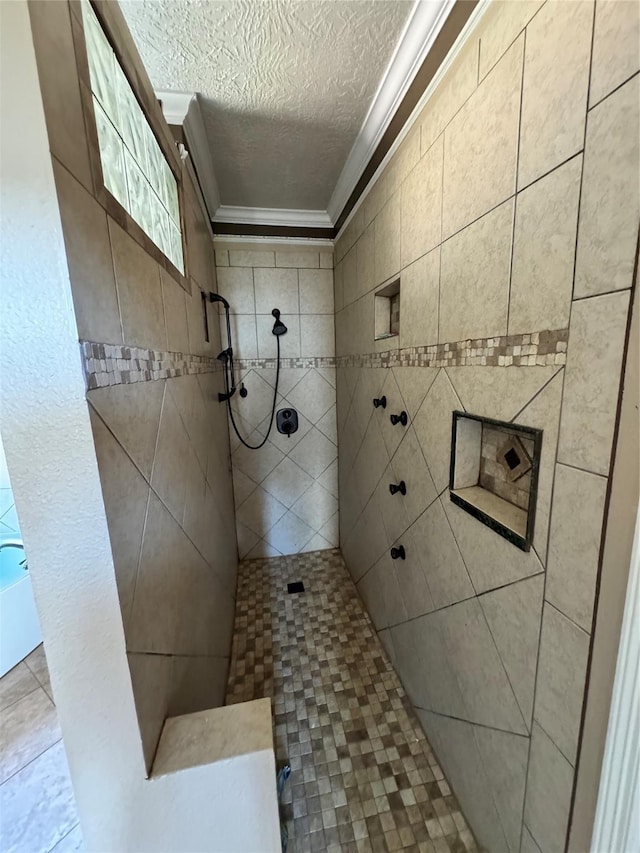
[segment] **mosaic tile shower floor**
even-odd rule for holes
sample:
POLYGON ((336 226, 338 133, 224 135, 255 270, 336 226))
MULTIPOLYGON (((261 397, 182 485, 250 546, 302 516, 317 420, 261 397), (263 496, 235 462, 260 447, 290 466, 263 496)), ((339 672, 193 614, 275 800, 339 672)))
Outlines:
POLYGON ((467 853, 479 849, 426 739, 397 676, 365 612, 338 550, 242 562, 239 571, 233 651, 226 699, 227 705, 265 696, 272 698, 277 764, 290 763, 292 770, 284 795, 283 816, 288 822, 290 853, 309 851, 424 851, 430 853, 467 853), (305 592, 288 594, 287 583, 302 580, 305 592))

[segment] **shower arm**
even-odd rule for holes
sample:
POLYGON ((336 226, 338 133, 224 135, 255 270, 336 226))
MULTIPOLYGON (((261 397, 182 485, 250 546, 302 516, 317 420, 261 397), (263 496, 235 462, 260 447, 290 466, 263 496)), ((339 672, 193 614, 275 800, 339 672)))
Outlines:
POLYGON ((218 392, 218 398, 219 402, 225 402, 233 397, 236 391, 234 366, 233 361, 233 352, 231 336, 230 317, 230 306, 227 300, 222 296, 213 292, 208 293, 210 303, 221 302, 225 311, 225 315, 227 339, 227 348, 221 351, 217 357, 224 364, 226 393, 218 392))

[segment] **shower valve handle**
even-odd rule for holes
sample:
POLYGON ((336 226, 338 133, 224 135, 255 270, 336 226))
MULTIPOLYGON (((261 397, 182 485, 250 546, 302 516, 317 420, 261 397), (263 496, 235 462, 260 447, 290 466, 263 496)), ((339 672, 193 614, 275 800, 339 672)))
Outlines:
POLYGON ((403 427, 407 425, 408 421, 408 417, 406 411, 402 411, 399 415, 391 414, 390 419, 392 425, 397 425, 399 422, 403 427))
POLYGON ((394 483, 389 484, 389 490, 391 495, 394 495, 399 492, 402 496, 406 495, 406 485, 404 480, 402 480, 397 484, 392 484, 394 483))
POLYGON ((395 560, 399 559, 404 560, 406 559, 406 554, 405 549, 403 545, 399 545, 398 547, 391 548, 390 554, 392 559, 395 560))
POLYGON ((374 398, 373 401, 373 406, 376 408, 381 407, 385 410, 387 402, 386 397, 384 395, 379 398, 374 398))

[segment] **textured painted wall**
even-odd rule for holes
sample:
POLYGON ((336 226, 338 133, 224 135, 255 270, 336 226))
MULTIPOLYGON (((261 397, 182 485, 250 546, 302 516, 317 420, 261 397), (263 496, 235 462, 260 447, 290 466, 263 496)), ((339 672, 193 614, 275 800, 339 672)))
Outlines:
POLYGON ((283 208, 325 209, 340 172, 395 47, 412 4, 403 0, 320 2, 313 0, 299 2, 239 0, 199 3, 171 0, 125 3, 121 4, 155 88, 201 93, 204 119, 223 204, 283 208))
POLYGON ((248 393, 245 399, 236 394, 231 404, 240 433, 252 445, 260 444, 268 427, 275 383, 276 347, 271 310, 278 307, 289 332, 280 338, 282 363, 276 410, 292 406, 299 414, 299 430, 289 437, 277 431, 275 424, 265 445, 260 450, 247 450, 230 427, 238 547, 240 557, 274 556, 336 547, 338 543, 338 502, 332 252, 282 246, 258 250, 254 245, 233 244, 229 249, 216 249, 216 257, 219 292, 227 298, 233 311, 231 322, 238 383, 243 382, 248 393))
POLYGON ((337 241, 335 279, 341 547, 359 591, 407 689, 446 774, 482 846, 490 850, 552 853, 564 849, 576 763, 598 571, 598 556, 615 423, 639 218, 638 5, 629 3, 493 3, 396 154, 337 241), (531 552, 523 553, 448 500, 451 416, 455 408, 544 430, 535 534, 531 552), (375 289, 401 273, 400 336, 393 344, 373 341, 375 289), (410 417, 407 428, 390 426, 389 413, 405 409, 410 417), (388 483, 406 480, 407 497, 389 495, 388 483), (391 561, 389 548, 403 543, 408 559, 391 561), (373 408, 371 398, 386 394, 387 410, 373 408))
MULTIPOLYGON (((111 542, 130 669, 147 766, 151 765, 164 717, 216 706, 223 702, 233 623, 237 554, 226 418, 216 402, 222 374, 212 372, 111 386, 88 391, 87 398, 111 542)), ((117 222, 100 202, 101 176, 91 155, 91 135, 84 130, 92 114, 83 112, 80 98, 88 79, 75 59, 74 44, 82 58, 83 42, 80 25, 66 3, 34 3, 30 9, 79 337, 92 342, 150 348, 155 351, 205 355, 218 352, 217 327, 209 344, 205 343, 200 289, 215 290, 215 270, 210 232, 186 170, 182 170, 187 274, 192 293, 188 294, 139 242, 137 233, 121 216, 117 222)), ((85 110, 91 110, 89 98, 84 99, 85 110)))

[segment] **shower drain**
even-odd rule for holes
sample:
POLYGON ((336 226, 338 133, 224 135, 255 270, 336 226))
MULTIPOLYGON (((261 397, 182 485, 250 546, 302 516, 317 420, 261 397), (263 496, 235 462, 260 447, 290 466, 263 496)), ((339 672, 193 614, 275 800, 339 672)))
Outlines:
POLYGON ((298 581, 296 582, 288 583, 287 588, 288 593, 290 594, 303 592, 305 591, 303 581, 298 581))

